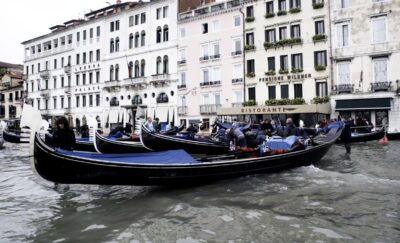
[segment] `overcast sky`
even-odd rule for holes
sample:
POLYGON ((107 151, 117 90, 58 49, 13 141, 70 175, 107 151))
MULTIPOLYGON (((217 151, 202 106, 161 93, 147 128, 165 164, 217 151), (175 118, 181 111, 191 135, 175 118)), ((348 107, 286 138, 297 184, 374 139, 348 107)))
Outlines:
POLYGON ((90 10, 95 10, 107 6, 107 2, 114 4, 117 0, 1 0, 0 3, 0 54, 0 61, 21 64, 23 63, 23 49, 22 42, 50 32, 49 27, 62 23, 75 18, 81 17, 90 10))

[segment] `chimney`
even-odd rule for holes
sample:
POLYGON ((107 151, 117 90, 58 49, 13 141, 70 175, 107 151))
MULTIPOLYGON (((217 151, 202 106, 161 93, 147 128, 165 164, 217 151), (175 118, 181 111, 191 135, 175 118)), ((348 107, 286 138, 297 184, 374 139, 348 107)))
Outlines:
POLYGON ((117 4, 121 4, 121 0, 117 0, 116 3, 117 4))

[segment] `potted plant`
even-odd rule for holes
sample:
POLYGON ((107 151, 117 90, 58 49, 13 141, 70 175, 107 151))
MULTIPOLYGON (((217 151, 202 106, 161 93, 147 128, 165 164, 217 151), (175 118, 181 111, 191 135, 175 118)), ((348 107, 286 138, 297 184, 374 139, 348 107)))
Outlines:
POLYGON ((315 9, 319 9, 324 7, 324 3, 323 2, 321 3, 313 3, 313 8, 315 9))
POLYGON ((281 10, 277 12, 277 16, 287 15, 287 11, 285 10, 281 10))
POLYGON ((288 11, 293 14, 293 13, 297 13, 301 12, 301 8, 299 7, 294 7, 296 8, 292 8, 288 11))
POLYGON ((318 71, 322 71, 326 70, 326 66, 324 65, 317 65, 316 67, 315 65, 315 70, 318 71))
POLYGON ((287 74, 290 72, 286 69, 280 69, 279 72, 279 74, 287 74))
POLYGON ((252 22, 256 19, 255 18, 254 16, 249 16, 251 17, 246 17, 245 20, 247 23, 252 22))
POLYGON ((265 75, 270 76, 276 75, 276 74, 275 70, 267 70, 269 71, 265 72, 265 75))
POLYGON ((253 72, 248 72, 246 75, 246 77, 252 78, 255 77, 255 73, 253 72))
POLYGON ((265 18, 271 18, 275 16, 275 13, 266 13, 265 16, 265 18))
POLYGON ((326 40, 327 36, 324 34, 317 34, 313 36, 313 40, 314 42, 322 40, 326 40))
POLYGON ((274 44, 273 42, 266 42, 268 41, 264 42, 264 48, 266 49, 271 48, 275 45, 274 44))

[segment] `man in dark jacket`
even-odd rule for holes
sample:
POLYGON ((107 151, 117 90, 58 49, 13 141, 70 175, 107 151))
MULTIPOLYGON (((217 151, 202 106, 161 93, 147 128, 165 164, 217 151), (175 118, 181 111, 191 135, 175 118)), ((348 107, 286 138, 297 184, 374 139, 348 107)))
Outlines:
POLYGON ((56 122, 56 129, 53 134, 53 145, 62 149, 66 150, 70 150, 72 151, 75 146, 76 141, 74 132, 69 128, 69 124, 66 118, 64 117, 60 117, 56 122))
POLYGON ((286 122, 286 126, 283 133, 283 137, 287 137, 289 136, 296 135, 297 131, 295 124, 294 124, 292 119, 291 118, 287 118, 286 122))
POLYGON ((351 152, 351 148, 350 144, 351 140, 351 126, 354 125, 353 121, 347 117, 345 117, 344 126, 344 128, 340 137, 341 142, 345 145, 346 151, 346 153, 350 154, 351 152))

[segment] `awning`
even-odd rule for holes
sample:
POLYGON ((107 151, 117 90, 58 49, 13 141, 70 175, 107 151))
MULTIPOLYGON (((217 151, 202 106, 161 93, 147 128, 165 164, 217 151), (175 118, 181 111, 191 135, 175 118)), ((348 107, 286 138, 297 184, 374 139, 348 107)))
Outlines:
POLYGON ((312 104, 298 105, 264 106, 251 106, 243 107, 221 108, 217 109, 217 115, 221 116, 228 115, 251 115, 274 114, 300 114, 305 113, 326 114, 330 114, 330 103, 323 104, 312 104))
POLYGON ((356 99, 340 100, 336 100, 336 109, 337 111, 346 110, 368 110, 387 109, 391 109, 391 98, 375 98, 373 99, 356 99))

